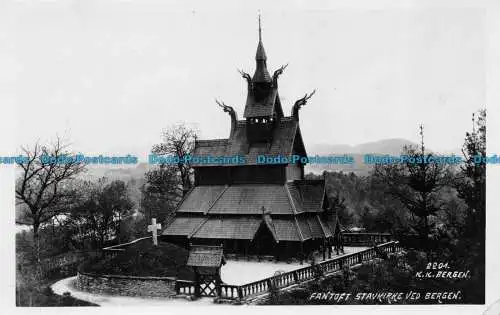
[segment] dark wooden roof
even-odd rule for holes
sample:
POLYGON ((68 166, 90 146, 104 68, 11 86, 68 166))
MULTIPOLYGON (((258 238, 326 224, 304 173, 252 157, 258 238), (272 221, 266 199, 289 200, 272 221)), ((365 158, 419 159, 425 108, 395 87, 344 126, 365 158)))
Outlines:
POLYGON ((218 200, 217 200, 209 211, 212 214, 262 214, 261 208, 264 207, 275 214, 293 214, 293 210, 284 185, 260 184, 247 184, 245 185, 235 185, 229 186, 218 200))
MULTIPOLYGON (((298 121, 291 117, 284 117, 276 127, 273 134, 273 140, 270 146, 264 143, 250 145, 247 138, 247 125, 246 121, 238 121, 234 133, 230 139, 204 140, 197 140, 195 143, 194 156, 233 156, 240 155, 246 159, 246 165, 257 165, 256 157, 261 154, 271 156, 278 156, 291 157, 294 151, 294 143, 299 149, 298 154, 305 156, 306 154, 300 133, 298 121), (298 145, 295 141, 299 141, 298 145)), ((193 164, 194 167, 212 166, 215 164, 193 164)), ((219 166, 232 166, 238 164, 224 164, 219 166)))
POLYGON ((187 266, 198 267, 219 267, 224 263, 223 256, 223 248, 220 246, 211 246, 191 245, 187 262, 187 266))
POLYGON ((322 212, 322 204, 325 192, 325 184, 324 180, 297 180, 284 184, 252 184, 218 185, 210 186, 208 185, 196 186, 186 195, 176 211, 179 213, 199 213, 222 214, 262 214, 262 206, 274 215, 287 215, 297 214, 305 212, 322 212))
POLYGON ((279 98, 278 89, 275 87, 268 90, 266 96, 258 98, 250 90, 247 96, 246 104, 243 116, 244 118, 267 117, 271 117, 276 109, 275 106, 279 103, 279 98))
POLYGON ((162 235, 179 235, 188 236, 208 218, 201 216, 177 215, 170 223, 167 228, 163 231, 162 235))
POLYGON ((326 223, 329 228, 333 236, 335 234, 337 229, 341 229, 338 217, 338 215, 332 215, 328 218, 326 223))
POLYGON ((204 215, 200 214, 191 216, 184 214, 178 214, 170 225, 163 231, 163 235, 174 236, 182 236, 192 239, 230 239, 253 240, 257 231, 262 224, 265 224, 272 234, 276 241, 295 241, 299 242, 310 239, 329 237, 333 235, 335 230, 335 222, 323 222, 318 215, 313 216, 299 215, 298 217, 290 216, 283 216, 267 215, 270 217, 256 215, 222 216, 204 215))
POLYGON ((306 212, 321 212, 323 200, 325 196, 325 184, 324 180, 295 180, 295 181, 287 183, 289 191, 297 213, 306 212))
POLYGON ((265 50, 263 45, 262 40, 259 39, 259 41, 256 53, 256 58, 255 56, 256 61, 266 61, 267 59, 267 54, 266 56, 265 50))
POLYGON ((178 236, 184 236, 188 238, 223 239, 238 239, 253 240, 261 224, 265 224, 277 241, 301 241, 332 236, 335 232, 336 222, 332 222, 333 218, 324 223, 319 215, 323 211, 322 204, 325 192, 325 185, 324 180, 297 180, 284 184, 244 184, 221 186, 196 186, 187 194, 176 210, 175 219, 163 230, 163 235, 178 236))
POLYGON ((225 189, 226 187, 223 185, 215 185, 213 186, 197 186, 192 189, 184 198, 184 199, 178 207, 177 210, 179 212, 200 212, 202 213, 208 211, 213 204, 225 189))
POLYGON ((243 217, 211 217, 192 234, 192 238, 221 239, 237 239, 252 240, 254 237, 262 221, 261 217, 255 217, 245 216, 243 217))

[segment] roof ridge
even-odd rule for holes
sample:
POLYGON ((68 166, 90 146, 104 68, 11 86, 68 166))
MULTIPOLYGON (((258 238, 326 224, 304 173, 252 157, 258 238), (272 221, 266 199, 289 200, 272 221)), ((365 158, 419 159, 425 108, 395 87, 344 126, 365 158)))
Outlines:
POLYGON ((279 243, 279 239, 277 235, 275 227, 271 217, 270 214, 264 214, 263 216, 263 220, 265 224, 268 228, 275 239, 277 243, 279 243))
POLYGON ((189 234, 187 238, 190 239, 193 235, 197 233, 202 226, 208 221, 209 217, 208 216, 202 220, 198 226, 189 234))
POLYGON ((305 220, 306 224, 309 229, 311 236, 311 238, 315 239, 314 238, 313 234, 313 230, 309 222, 309 219, 311 219, 306 217, 305 220))
POLYGON ((287 194, 287 196, 292 207, 293 213, 295 215, 299 214, 298 213, 296 209, 295 204, 292 197, 290 192, 289 190, 288 183, 287 183, 283 186, 285 186, 285 190, 287 194))
POLYGON ((214 206, 222 196, 227 190, 228 189, 230 185, 225 185, 224 189, 221 191, 217 197, 204 213, 204 215, 207 215, 208 213, 214 206))
POLYGON ((298 222, 297 216, 294 216, 294 220, 297 231, 301 240, 301 242, 305 241, 305 239, 303 235, 299 225, 298 222))
MULTIPOLYGON (((320 226, 322 230, 325 237, 326 239, 327 235, 326 237, 326 231, 325 227, 322 222, 322 221, 319 216, 320 215, 316 215, 316 218, 319 223, 320 226)), ((332 234, 330 228, 329 231, 330 229, 330 234, 332 234)))
POLYGON ((175 215, 180 207, 188 196, 192 193, 197 186, 194 186, 190 188, 177 204, 174 209, 172 213, 173 214, 175 215))

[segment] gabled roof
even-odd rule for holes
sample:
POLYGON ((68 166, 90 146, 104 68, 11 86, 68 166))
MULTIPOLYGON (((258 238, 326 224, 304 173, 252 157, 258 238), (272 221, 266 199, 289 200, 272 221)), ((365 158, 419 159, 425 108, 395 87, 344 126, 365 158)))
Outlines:
POLYGON ((326 223, 332 233, 332 235, 335 235, 337 229, 340 229, 340 225, 337 214, 333 215, 330 215, 328 218, 326 223))
POLYGON ((224 263, 223 256, 223 248, 220 246, 211 246, 191 245, 188 258, 186 265, 194 267, 220 267, 224 263))
POLYGON ((262 216, 253 215, 225 216, 203 215, 187 216, 184 214, 178 214, 169 226, 163 231, 163 235, 172 236, 182 236, 192 239, 232 239, 253 240, 260 226, 263 224, 268 228, 277 242, 284 241, 295 241, 299 242, 310 239, 316 239, 334 235, 336 222, 323 222, 318 215, 312 217, 301 215, 297 218, 293 216, 281 216, 269 214, 266 219, 266 215, 262 216))
POLYGON ((272 235, 275 241, 279 243, 279 237, 276 232, 276 229, 270 214, 268 213, 264 213, 263 216, 263 222, 272 235))
POLYGON ((301 241, 333 236, 337 223, 332 221, 324 222, 318 214, 322 211, 322 200, 324 192, 324 180, 299 180, 285 184, 243 184, 223 186, 196 186, 185 197, 176 210, 175 217, 163 232, 163 235, 174 236, 183 236, 189 238, 224 239, 240 239, 253 240, 261 224, 265 224, 277 241, 301 241))
MULTIPOLYGON (((301 136, 298 121, 291 117, 283 117, 274 130, 272 138, 272 142, 270 146, 266 143, 250 144, 247 137, 247 121, 238 121, 235 129, 230 139, 204 140, 199 140, 195 141, 194 156, 242 156, 246 161, 245 165, 257 165, 257 155, 261 154, 269 156, 276 156, 291 157, 294 151, 294 146, 301 148, 299 154, 306 155, 301 136), (297 141, 301 142, 299 144, 295 143, 297 141)), ((239 165, 236 163, 214 164, 192 163, 194 167, 212 166, 216 165, 223 166, 230 166, 239 165)))

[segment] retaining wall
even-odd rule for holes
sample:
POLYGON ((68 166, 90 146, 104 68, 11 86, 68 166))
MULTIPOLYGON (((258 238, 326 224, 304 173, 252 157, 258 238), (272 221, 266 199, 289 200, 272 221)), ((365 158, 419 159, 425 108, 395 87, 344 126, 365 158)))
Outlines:
POLYGON ((177 294, 175 287, 176 279, 169 277, 145 277, 129 276, 107 275, 101 275, 79 272, 77 276, 76 286, 80 290, 92 293, 101 294, 108 294, 128 296, 159 297, 169 297, 177 294))

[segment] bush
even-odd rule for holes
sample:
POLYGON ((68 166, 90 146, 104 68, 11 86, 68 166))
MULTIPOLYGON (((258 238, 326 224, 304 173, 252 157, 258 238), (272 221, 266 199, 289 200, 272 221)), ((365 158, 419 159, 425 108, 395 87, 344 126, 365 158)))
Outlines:
POLYGON ((169 277, 176 277, 183 280, 195 280, 194 271, 186 265, 188 254, 187 250, 173 244, 161 242, 157 247, 153 245, 151 239, 147 239, 133 244, 126 248, 124 252, 120 252, 114 257, 107 257, 90 260, 81 265, 79 269, 83 272, 112 275, 146 276, 169 277))

